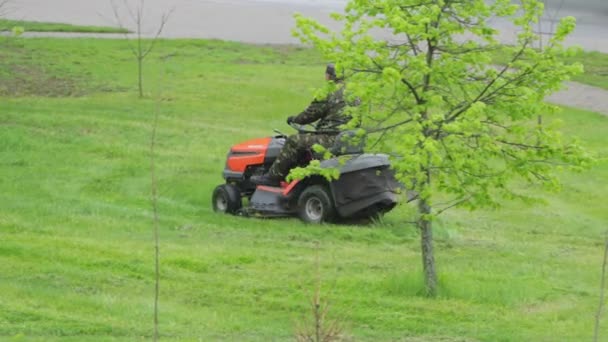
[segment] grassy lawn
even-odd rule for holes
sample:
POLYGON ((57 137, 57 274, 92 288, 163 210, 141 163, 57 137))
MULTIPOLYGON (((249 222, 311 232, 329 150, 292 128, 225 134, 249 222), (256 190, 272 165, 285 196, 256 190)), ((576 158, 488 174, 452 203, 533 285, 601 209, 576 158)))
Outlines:
POLYGON ((573 80, 579 82, 590 85, 603 88, 608 90, 608 54, 592 51, 594 52, 583 52, 577 56, 568 58, 568 62, 581 62, 584 66, 584 73, 576 76, 573 80))
MULTIPOLYGON (((608 160, 585 174, 563 173, 564 192, 546 195, 546 205, 507 203, 502 211, 450 211, 436 223, 437 259, 441 283, 439 299, 428 299, 420 295, 422 287, 418 236, 415 228, 402 222, 410 220, 411 210, 404 205, 387 216, 384 223, 367 226, 306 226, 295 219, 263 220, 214 215, 209 198, 214 187, 222 182, 221 173, 229 146, 244 139, 266 136, 275 128, 290 132, 283 120, 304 107, 323 78, 323 64, 313 51, 292 47, 264 47, 214 41, 190 40, 162 41, 145 64, 146 100, 136 98, 136 66, 126 41, 79 39, 18 39, 5 42, 0 52, 0 338, 31 341, 127 341, 149 339, 152 331, 153 264, 149 171, 149 148, 152 116, 159 111, 158 160, 161 230, 161 278, 160 329, 163 340, 292 341, 296 324, 307 316, 316 276, 315 260, 318 254, 324 295, 331 301, 330 316, 344 322, 346 334, 359 341, 590 341, 598 299, 604 231, 608 217, 604 201, 608 188, 608 160)), ((594 153, 608 157, 608 117, 567 108, 556 117, 564 122, 566 135, 579 135, 594 153)), ((604 319, 600 336, 608 339, 608 319, 604 319)))
POLYGON ((14 26, 23 27, 26 32, 59 32, 82 33, 128 33, 128 30, 115 27, 85 26, 66 24, 60 23, 40 22, 17 20, 0 19, 0 31, 10 31, 14 26))
MULTIPOLYGON (((127 29, 115 27, 85 26, 58 23, 40 22, 0 19, 0 31, 9 31, 16 26, 23 27, 26 32, 57 32, 80 33, 130 33, 127 29)), ((569 62, 579 62, 583 64, 585 68, 584 73, 573 78, 574 81, 606 89, 608 89, 608 54, 595 51, 589 52, 585 51, 574 57, 569 57, 565 59, 569 62)), ((507 56, 497 52, 496 59, 498 63, 504 62, 507 56)))

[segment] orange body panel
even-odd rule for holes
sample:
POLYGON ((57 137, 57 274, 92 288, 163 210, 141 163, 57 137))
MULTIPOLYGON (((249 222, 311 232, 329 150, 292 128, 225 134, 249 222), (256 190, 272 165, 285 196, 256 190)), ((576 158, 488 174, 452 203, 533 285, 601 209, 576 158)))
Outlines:
POLYGON ((285 188, 284 186, 283 189, 283 195, 285 196, 289 194, 295 187, 300 181, 301 180, 295 180, 290 183, 286 184, 285 188))
POLYGON ((244 172, 247 166, 263 164, 268 146, 273 138, 263 138, 250 140, 232 147, 231 152, 232 155, 227 159, 227 166, 229 170, 237 172, 244 172))
POLYGON ((301 181, 297 180, 295 180, 289 183, 285 182, 281 182, 280 187, 275 187, 260 185, 256 188, 265 191, 277 193, 281 193, 283 196, 287 196, 295 187, 301 181))

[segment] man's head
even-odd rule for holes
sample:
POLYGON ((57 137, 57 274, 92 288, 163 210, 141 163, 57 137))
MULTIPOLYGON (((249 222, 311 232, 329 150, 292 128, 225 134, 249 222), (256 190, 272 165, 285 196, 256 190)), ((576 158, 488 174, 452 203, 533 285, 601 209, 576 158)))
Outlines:
POLYGON ((335 67, 336 66, 332 63, 331 63, 327 65, 325 73, 325 77, 329 82, 329 80, 336 81, 337 79, 335 67))

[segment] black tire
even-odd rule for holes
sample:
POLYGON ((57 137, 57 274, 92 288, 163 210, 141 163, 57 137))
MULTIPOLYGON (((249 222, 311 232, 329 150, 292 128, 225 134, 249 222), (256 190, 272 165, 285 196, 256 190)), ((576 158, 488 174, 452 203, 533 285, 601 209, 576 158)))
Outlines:
POLYGON ((330 221, 334 218, 335 210, 329 191, 324 186, 318 185, 314 185, 305 189, 301 194, 298 200, 298 214, 303 222, 317 224, 330 221))
POLYGON ((240 191, 236 186, 229 184, 224 184, 216 187, 213 193, 212 198, 212 204, 214 212, 221 213, 232 214, 236 214, 242 207, 242 203, 240 191))

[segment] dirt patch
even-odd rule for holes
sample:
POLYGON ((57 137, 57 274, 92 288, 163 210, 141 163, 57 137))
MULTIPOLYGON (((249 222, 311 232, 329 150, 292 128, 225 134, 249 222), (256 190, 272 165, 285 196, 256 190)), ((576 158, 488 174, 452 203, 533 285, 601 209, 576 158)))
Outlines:
POLYGON ((82 88, 78 86, 79 82, 73 79, 58 77, 53 75, 49 75, 45 70, 32 66, 22 66, 10 65, 0 65, 0 69, 7 72, 10 76, 8 77, 0 77, 0 96, 8 96, 12 97, 27 96, 61 97, 76 96, 80 96, 84 95, 82 88))
POLYGON ((84 96, 89 90, 85 85, 87 84, 86 80, 82 77, 66 74, 61 74, 57 71, 53 70, 41 65, 37 65, 31 58, 19 58, 26 54, 26 52, 13 48, 3 53, 4 52, 0 52, 0 96, 18 97, 26 96, 61 97, 84 96))

